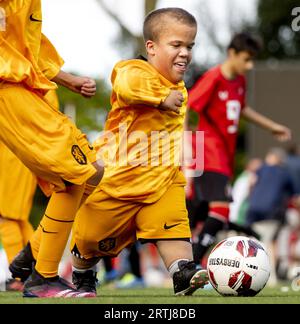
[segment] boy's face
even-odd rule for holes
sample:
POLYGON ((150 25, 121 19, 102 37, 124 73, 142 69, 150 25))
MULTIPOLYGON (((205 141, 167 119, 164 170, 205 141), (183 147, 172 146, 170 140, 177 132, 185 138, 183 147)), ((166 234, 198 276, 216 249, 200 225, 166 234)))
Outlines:
POLYGON ((253 69, 254 65, 254 58, 249 52, 245 51, 237 52, 233 49, 229 49, 229 58, 232 64, 231 64, 234 70, 234 73, 238 75, 243 75, 247 73, 249 71, 253 69))
POLYGON ((181 23, 174 19, 166 18, 168 20, 164 23, 167 25, 163 30, 156 41, 147 41, 146 46, 148 54, 148 60, 156 69, 161 74, 170 81, 175 84, 183 80, 185 73, 192 58, 192 49, 195 43, 195 39, 197 31, 197 27, 181 23))

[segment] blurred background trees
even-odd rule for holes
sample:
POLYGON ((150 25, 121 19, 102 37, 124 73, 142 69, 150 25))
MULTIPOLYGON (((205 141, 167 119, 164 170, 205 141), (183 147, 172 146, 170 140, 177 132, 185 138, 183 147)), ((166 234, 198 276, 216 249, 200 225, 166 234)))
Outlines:
MULTIPOLYGON (((122 15, 118 15, 118 7, 114 6, 114 3, 102 0, 96 0, 100 6, 107 14, 110 17, 116 22, 118 26, 120 31, 118 37, 114 42, 122 53, 127 53, 128 58, 136 57, 139 55, 145 55, 145 50, 144 41, 142 33, 136 34, 128 27, 127 27, 122 18, 122 15)), ((143 4, 141 13, 141 17, 146 16, 150 12, 157 8, 158 0, 142 0, 143 4)))
POLYGON ((268 59, 273 58, 283 60, 287 59, 292 60, 300 58, 300 33, 293 31, 291 27, 292 21, 295 17, 292 16, 292 10, 297 7, 300 7, 300 3, 299 0, 286 0, 282 1, 278 0, 259 0, 257 8, 257 23, 255 26, 256 31, 262 38, 264 42, 264 49, 260 57, 262 59, 268 59))

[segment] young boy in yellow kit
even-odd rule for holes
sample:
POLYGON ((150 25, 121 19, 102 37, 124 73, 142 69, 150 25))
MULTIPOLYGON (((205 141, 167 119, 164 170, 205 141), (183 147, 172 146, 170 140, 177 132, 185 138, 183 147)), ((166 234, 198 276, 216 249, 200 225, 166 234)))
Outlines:
MULTIPOLYGON (((185 203, 185 180, 179 166, 175 163, 178 146, 181 141, 187 101, 187 92, 183 80, 184 75, 192 58, 192 51, 197 31, 197 24, 195 18, 185 10, 178 8, 166 8, 154 11, 147 16, 144 23, 144 37, 149 60, 137 59, 119 62, 113 69, 111 80, 113 89, 111 97, 112 107, 105 126, 106 136, 113 144, 114 140, 119 143, 113 155, 117 161, 107 161, 105 175, 100 184, 79 211, 75 221, 71 246, 74 264, 73 282, 79 291, 93 293, 96 297, 96 278, 95 265, 102 256, 115 256, 124 248, 132 244, 138 239, 144 242, 151 242, 155 244, 173 280, 175 295, 191 295, 196 289, 201 288, 207 283, 207 270, 198 269, 193 261, 190 228, 185 203), (153 132, 172 134, 176 133, 180 135, 176 142, 170 141, 169 148, 170 163, 164 163, 163 153, 168 146, 158 141, 159 145, 141 164, 137 161, 145 152, 149 153, 149 147, 140 150, 135 144, 140 138, 146 144, 152 141, 153 132)), ((102 155, 107 144, 107 152, 111 153, 113 146, 109 146, 104 139, 100 139, 96 147, 102 155)))
POLYGON ((70 233, 76 213, 82 201, 91 193, 102 178, 103 170, 101 163, 97 163, 94 150, 90 147, 86 138, 68 118, 57 110, 50 102, 45 99, 45 94, 49 91, 57 88, 56 83, 62 85, 86 97, 94 96, 96 89, 95 81, 89 78, 75 76, 60 70, 63 62, 50 42, 41 32, 42 23, 41 0, 20 1, 16 0, 0 0, 1 21, 0 36, 0 140, 39 178, 45 193, 52 194, 44 216, 37 230, 28 244, 10 266, 13 275, 21 277, 31 272, 32 260, 37 260, 31 277, 26 283, 30 296, 39 297, 88 297, 88 294, 82 294, 78 293, 57 276, 58 266, 70 233))

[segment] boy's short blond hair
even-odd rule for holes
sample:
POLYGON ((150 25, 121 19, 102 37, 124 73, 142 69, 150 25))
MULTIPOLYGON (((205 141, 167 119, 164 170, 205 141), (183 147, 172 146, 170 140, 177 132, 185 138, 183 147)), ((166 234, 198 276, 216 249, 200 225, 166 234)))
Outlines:
POLYGON ((194 16, 185 10, 181 8, 170 7, 168 8, 164 8, 155 10, 149 13, 146 17, 144 22, 143 31, 144 39, 146 43, 148 40, 157 41, 164 30, 166 26, 166 17, 177 20, 179 22, 188 25, 197 27, 197 22, 194 16))

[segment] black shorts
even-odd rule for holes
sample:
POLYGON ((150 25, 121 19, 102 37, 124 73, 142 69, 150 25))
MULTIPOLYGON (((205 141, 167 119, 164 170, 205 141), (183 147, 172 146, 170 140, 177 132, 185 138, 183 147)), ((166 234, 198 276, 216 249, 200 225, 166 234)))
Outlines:
POLYGON ((208 216, 209 208, 208 202, 204 201, 198 201, 195 199, 191 200, 187 199, 186 201, 186 205, 188 213, 190 228, 193 229, 197 227, 198 222, 204 222, 208 216))
POLYGON ((228 176, 218 173, 214 172, 204 172, 202 176, 194 178, 195 193, 195 197, 197 201, 218 202, 232 202, 231 190, 230 179, 228 176))

